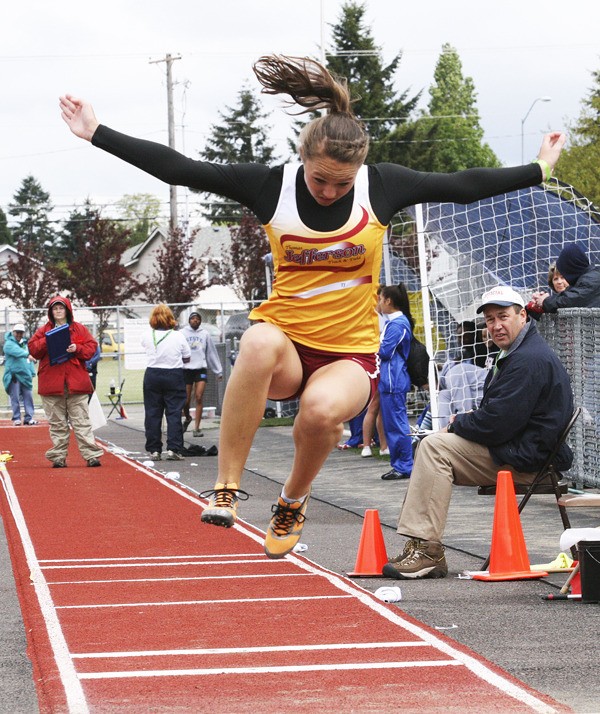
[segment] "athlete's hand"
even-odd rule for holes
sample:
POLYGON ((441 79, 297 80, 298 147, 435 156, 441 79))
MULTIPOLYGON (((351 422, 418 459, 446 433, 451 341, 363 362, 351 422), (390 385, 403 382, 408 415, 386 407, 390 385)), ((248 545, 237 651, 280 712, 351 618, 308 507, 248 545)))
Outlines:
POLYGON ((537 158, 546 161, 553 171, 558 160, 561 152, 566 142, 567 138, 565 134, 560 132, 552 132, 545 135, 539 152, 537 158))
POLYGON ((60 102, 61 116, 70 129, 73 134, 90 142, 99 124, 94 113, 91 104, 67 94, 60 97, 60 102))

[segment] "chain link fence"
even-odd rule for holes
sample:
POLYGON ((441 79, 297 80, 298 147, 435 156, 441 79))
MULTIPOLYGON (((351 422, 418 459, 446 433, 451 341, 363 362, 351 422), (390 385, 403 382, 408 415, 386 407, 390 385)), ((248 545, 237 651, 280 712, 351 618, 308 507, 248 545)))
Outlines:
MULTIPOLYGON (((154 304, 140 303, 134 305, 93 308, 74 307, 74 319, 85 325, 100 343, 102 356, 98 364, 96 390, 102 404, 111 408, 110 394, 111 386, 121 389, 121 396, 124 407, 143 403, 144 354, 138 339, 140 331, 146 327, 154 304), (109 312, 108 327, 99 335, 99 311, 109 312)), ((224 392, 237 354, 240 337, 250 324, 247 317, 253 303, 248 303, 248 310, 241 311, 224 303, 206 304, 200 307, 192 303, 172 306, 177 314, 180 326, 186 326, 190 312, 197 311, 202 315, 202 325, 209 333, 215 344, 223 369, 223 381, 218 381, 210 371, 203 399, 203 406, 206 414, 220 415, 224 392)), ((25 321, 31 325, 41 325, 47 320, 47 309, 18 311, 4 310, 0 342, 1 348, 6 334, 16 322, 25 321)), ((297 400, 274 402, 268 400, 265 406, 265 417, 290 417, 297 413, 297 400)), ((41 409, 41 401, 37 393, 37 383, 34 379, 34 401, 37 408, 41 409)), ((9 409, 8 394, 3 402, 9 409)), ((3 371, 3 364, 0 368, 0 377, 3 371)))

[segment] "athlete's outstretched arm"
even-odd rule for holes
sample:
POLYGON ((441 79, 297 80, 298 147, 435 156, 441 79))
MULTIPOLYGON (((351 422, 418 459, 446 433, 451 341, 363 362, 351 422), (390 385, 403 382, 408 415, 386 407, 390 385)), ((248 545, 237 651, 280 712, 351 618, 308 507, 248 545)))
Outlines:
POLYGON ((68 94, 60 97, 60 102, 61 116, 70 129, 73 134, 90 142, 99 124, 91 104, 68 94))

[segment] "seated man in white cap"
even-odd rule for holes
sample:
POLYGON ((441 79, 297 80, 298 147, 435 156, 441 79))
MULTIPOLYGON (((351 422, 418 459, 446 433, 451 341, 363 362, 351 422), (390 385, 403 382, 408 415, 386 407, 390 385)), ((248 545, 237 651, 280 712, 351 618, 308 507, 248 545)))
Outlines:
MULTIPOLYGON (((535 323, 528 320, 523 298, 509 286, 497 286, 484 294, 476 313, 484 313, 486 326, 493 341, 500 351, 484 385, 484 394, 479 408, 471 412, 454 415, 446 428, 426 437, 419 445, 398 525, 398 533, 408 538, 403 552, 384 566, 382 575, 397 579, 436 578, 445 577, 448 571, 442 541, 453 484, 468 486, 495 485, 498 470, 511 470, 515 484, 529 484, 548 456, 572 415, 573 403, 570 380, 561 362, 538 332, 535 323)), ((560 471, 571 467, 573 457, 568 445, 563 444, 556 465, 560 471)))

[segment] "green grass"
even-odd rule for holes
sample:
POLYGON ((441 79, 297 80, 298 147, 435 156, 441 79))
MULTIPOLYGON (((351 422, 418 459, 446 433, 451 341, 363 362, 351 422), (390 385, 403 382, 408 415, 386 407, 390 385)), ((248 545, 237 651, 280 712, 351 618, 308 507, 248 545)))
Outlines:
POLYGON ((274 418, 262 419, 260 426, 263 427, 292 426, 293 426, 294 422, 294 417, 283 417, 281 418, 274 418))

